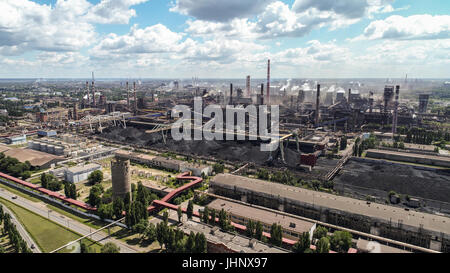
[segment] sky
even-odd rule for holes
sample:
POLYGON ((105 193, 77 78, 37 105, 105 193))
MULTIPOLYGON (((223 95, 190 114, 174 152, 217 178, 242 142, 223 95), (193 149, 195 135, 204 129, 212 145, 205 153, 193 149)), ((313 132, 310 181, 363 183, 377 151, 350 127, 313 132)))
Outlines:
POLYGON ((267 60, 271 59, 271 78, 403 78, 407 73, 409 78, 450 78, 450 6, 446 0, 201 0, 0 0, 0 78, 89 78, 93 70, 97 78, 244 78, 248 75, 254 78, 265 78, 267 71, 267 60))

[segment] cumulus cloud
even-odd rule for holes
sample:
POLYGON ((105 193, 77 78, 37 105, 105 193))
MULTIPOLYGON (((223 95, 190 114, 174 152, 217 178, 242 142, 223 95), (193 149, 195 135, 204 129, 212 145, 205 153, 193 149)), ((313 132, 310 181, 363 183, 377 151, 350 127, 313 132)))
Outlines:
POLYGON ((259 13, 252 17, 246 18, 236 18, 226 22, 210 22, 206 20, 189 20, 186 31, 193 35, 200 36, 208 36, 239 37, 245 39, 270 39, 280 37, 301 37, 306 35, 316 28, 328 27, 332 30, 350 25, 355 23, 365 16, 369 17, 375 13, 389 12, 394 11, 389 0, 369 0, 365 1, 357 0, 346 0, 330 1, 329 5, 325 5, 327 2, 308 0, 296 0, 291 9, 287 3, 279 1, 274 1, 266 5, 259 13))
POLYGON ((142 29, 135 25, 131 28, 130 32, 124 35, 119 35, 112 33, 106 37, 97 45, 91 50, 91 54, 96 55, 101 55, 130 54, 159 53, 163 53, 177 51, 180 46, 179 42, 182 38, 181 34, 173 32, 165 26, 161 24, 150 26, 142 29))
POLYGON ((2 0, 0 3, 0 9, 2 12, 0 18, 0 54, 5 55, 20 55, 27 51, 33 50, 57 52, 60 51, 69 52, 77 51, 90 45, 96 38, 96 33, 93 23, 128 23, 129 19, 135 15, 135 11, 128 7, 148 1, 146 0, 102 0, 98 4, 94 5, 85 0, 58 0, 54 6, 36 3, 28 0, 17 1, 15 0, 2 0))
POLYGON ((136 12, 134 9, 130 9, 130 7, 136 5, 147 2, 149 0, 102 0, 101 2, 94 6, 90 8, 86 16, 86 19, 92 22, 106 24, 128 24, 130 19, 136 16, 136 12))
POLYGON ((173 12, 177 12, 186 15, 192 16, 200 20, 219 22, 225 22, 235 18, 245 18, 252 17, 262 11, 267 4, 275 0, 253 0, 249 1, 237 0, 219 0, 215 1, 207 0, 176 0, 175 4, 170 10, 173 12))
POLYGON ((377 20, 370 23, 368 27, 366 27, 363 34, 353 40, 362 40, 367 39, 371 40, 380 39, 416 40, 433 39, 439 39, 450 38, 450 16, 446 15, 438 15, 434 16, 426 14, 424 15, 414 15, 406 17, 395 15, 389 17, 383 20, 377 20))

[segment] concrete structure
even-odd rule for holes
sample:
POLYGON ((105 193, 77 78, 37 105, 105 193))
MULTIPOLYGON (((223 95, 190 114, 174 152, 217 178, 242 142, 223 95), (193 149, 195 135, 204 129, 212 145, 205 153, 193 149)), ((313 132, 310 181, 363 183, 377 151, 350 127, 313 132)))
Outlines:
POLYGON ((450 250, 450 218, 442 216, 412 211, 407 211, 401 208, 344 197, 270 182, 227 174, 219 174, 210 180, 210 192, 231 198, 297 215, 383 237, 444 252, 450 250))
POLYGON ((116 158, 128 159, 133 162, 141 164, 149 165, 149 166, 161 169, 165 169, 178 172, 184 172, 189 171, 196 176, 201 176, 203 172, 206 175, 211 175, 212 171, 212 167, 208 165, 204 164, 195 163, 191 163, 167 157, 155 156, 137 153, 128 152, 128 151, 119 150, 115 152, 116 158))
POLYGON ((385 245, 379 243, 375 241, 369 241, 359 238, 356 245, 358 252, 365 253, 412 253, 409 251, 403 250, 398 248, 392 247, 385 245))
POLYGON ((52 130, 50 131, 45 131, 41 130, 39 131, 38 132, 38 136, 45 137, 49 137, 56 136, 57 134, 57 132, 52 130))
POLYGON ((232 222, 242 225, 247 225, 249 220, 256 222, 258 221, 262 223, 263 231, 269 233, 273 223, 276 223, 282 226, 283 233, 282 237, 297 241, 299 239, 303 232, 309 232, 311 238, 316 227, 316 223, 301 220, 296 218, 289 217, 275 213, 266 211, 249 205, 248 206, 241 204, 220 199, 216 199, 206 206, 210 209, 214 209, 217 213, 223 208, 231 218, 232 222))
POLYGON ((50 154, 29 149, 19 148, 11 148, 5 145, 0 145, 0 151, 4 153, 6 157, 7 156, 18 159, 20 162, 24 163, 28 160, 32 166, 41 169, 46 169, 51 167, 51 165, 55 164, 60 161, 64 160, 62 157, 56 156, 50 154))
POLYGON ((6 140, 8 144, 13 145, 17 145, 26 143, 27 141, 26 135, 22 135, 18 136, 15 136, 7 137, 6 140))
POLYGON ((93 163, 81 166, 77 166, 69 168, 65 171, 65 180, 72 183, 76 183, 87 180, 89 175, 93 172, 97 170, 101 170, 101 165, 93 163))
POLYGON ((450 157, 429 155, 423 154, 418 154, 407 152, 401 152, 385 150, 369 149, 371 150, 367 150, 366 157, 372 158, 383 159, 406 162, 436 166, 443 167, 450 167, 450 157))
POLYGON ((131 191, 130 182, 131 178, 130 177, 130 161, 125 159, 117 158, 111 161, 112 191, 113 189, 113 199, 119 197, 123 199, 125 198, 127 194, 131 197, 130 195, 131 191))
POLYGON ((429 94, 420 94, 419 97, 419 113, 421 113, 422 114, 427 112, 428 105, 429 99, 429 94))

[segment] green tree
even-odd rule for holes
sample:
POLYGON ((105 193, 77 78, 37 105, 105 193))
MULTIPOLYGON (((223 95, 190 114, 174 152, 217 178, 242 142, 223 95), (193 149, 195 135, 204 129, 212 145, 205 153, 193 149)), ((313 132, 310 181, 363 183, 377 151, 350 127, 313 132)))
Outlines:
POLYGON ((123 216, 122 214, 125 208, 125 206, 122 198, 118 197, 114 200, 113 201, 113 210, 115 218, 118 219, 122 218, 123 216))
POLYGON ((178 218, 179 223, 181 223, 182 219, 182 210, 181 206, 178 206, 177 212, 178 218))
POLYGON ((305 251, 305 250, 309 249, 311 244, 310 240, 310 236, 309 232, 303 232, 299 239, 299 241, 294 244, 293 249, 295 253, 304 253, 305 251))
POLYGON ((263 227, 261 222, 257 220, 255 228, 255 233, 254 235, 256 239, 261 241, 263 238, 263 227))
POLYGON ((206 253, 207 251, 207 241, 205 235, 201 232, 200 232, 196 234, 195 239, 195 253, 206 253))
POLYGON ((217 163, 213 165, 213 170, 216 174, 223 173, 224 171, 224 165, 219 163, 217 163))
POLYGON ((93 171, 88 177, 88 180, 91 185, 94 185, 102 182, 103 180, 103 172, 99 170, 95 170, 97 171, 93 171))
POLYGON ((316 252, 319 253, 329 253, 330 247, 330 242, 328 238, 326 237, 322 237, 318 242, 316 246, 316 252))
POLYGON ((281 246, 282 244, 282 227, 279 225, 275 223, 273 223, 271 227, 270 234, 271 236, 270 241, 273 245, 277 246, 281 246))
POLYGON ((187 215, 188 219, 192 219, 193 213, 194 205, 192 200, 189 200, 187 208, 187 215))
POLYGON ((210 213, 211 217, 210 218, 210 222, 208 222, 212 225, 215 225, 216 224, 215 221, 216 217, 216 213, 215 209, 211 209, 210 213))
POLYGON ((328 231, 328 229, 327 228, 322 226, 318 226, 315 230, 313 234, 313 238, 318 239, 319 239, 323 237, 327 237, 328 231))
POLYGON ((333 235, 331 236, 330 243, 331 249, 338 252, 347 252, 350 247, 351 247, 352 241, 352 236, 349 232, 345 231, 335 231, 333 235))
POLYGON ((209 223, 209 211, 208 207, 205 207, 203 213, 203 222, 207 224, 209 223))
POLYGON ((148 228, 149 222, 147 220, 143 219, 142 218, 139 222, 132 227, 133 232, 135 232, 141 235, 141 241, 143 238, 146 234, 148 228))
POLYGON ((247 237, 253 238, 255 235, 256 224, 252 220, 248 220, 247 224, 246 225, 246 233, 247 237))
POLYGON ((111 242, 107 242, 101 249, 101 253, 118 253, 120 252, 120 248, 118 246, 111 242))
POLYGON ((341 139, 340 146, 340 150, 345 150, 347 146, 347 137, 345 136, 344 135, 341 139))

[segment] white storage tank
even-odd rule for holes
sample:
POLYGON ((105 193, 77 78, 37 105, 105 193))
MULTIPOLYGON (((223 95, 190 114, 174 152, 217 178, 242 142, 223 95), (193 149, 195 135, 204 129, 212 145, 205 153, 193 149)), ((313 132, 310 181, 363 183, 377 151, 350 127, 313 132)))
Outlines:
POLYGON ((47 152, 51 154, 54 154, 55 152, 55 146, 54 145, 50 145, 50 143, 47 147, 47 152))

